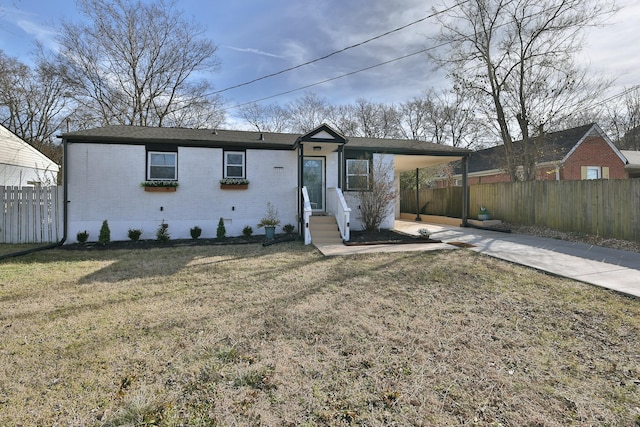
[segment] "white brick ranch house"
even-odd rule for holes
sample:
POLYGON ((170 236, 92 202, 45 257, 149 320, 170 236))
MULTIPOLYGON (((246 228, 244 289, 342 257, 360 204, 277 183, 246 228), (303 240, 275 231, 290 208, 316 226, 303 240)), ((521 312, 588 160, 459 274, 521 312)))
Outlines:
MULTIPOLYGON (((336 216, 343 238, 348 239, 350 229, 361 230, 356 192, 368 188, 368 174, 376 162, 389 165, 387 179, 393 180, 398 190, 400 172, 468 158, 468 150, 418 141, 366 138, 345 138, 326 124, 304 135, 262 132, 125 126, 110 126, 63 134, 61 138, 65 147, 66 222, 67 242, 74 242, 76 233, 85 230, 89 231, 89 241, 96 241, 103 220, 108 220, 112 240, 127 240, 128 229, 143 229, 142 239, 153 239, 161 222, 168 224, 172 239, 189 238, 191 227, 198 226, 202 229, 202 237, 215 237, 219 220, 223 217, 228 237, 241 235, 244 227, 250 226, 254 228, 265 214, 267 201, 277 208, 281 225, 291 224, 309 240, 313 238, 308 232, 309 215, 320 213, 336 216), (154 193, 140 184, 149 181, 168 181, 179 184, 154 193), (226 179, 248 180, 248 186, 226 186, 220 182, 226 179)), ((392 228, 395 218, 399 217, 399 200, 395 201, 381 228, 392 228)))

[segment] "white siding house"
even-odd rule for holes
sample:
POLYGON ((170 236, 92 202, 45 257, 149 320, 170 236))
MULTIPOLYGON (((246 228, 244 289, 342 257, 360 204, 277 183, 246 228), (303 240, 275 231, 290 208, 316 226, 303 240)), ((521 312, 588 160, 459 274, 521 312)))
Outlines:
MULTIPOLYGON (((191 227, 200 226, 203 238, 215 237, 219 220, 223 217, 228 237, 240 235, 245 226, 255 227, 265 214, 268 201, 278 209, 281 225, 292 224, 299 232, 304 226, 302 188, 306 187, 310 199, 308 204, 314 213, 333 214, 333 194, 342 193, 351 211, 350 229, 360 229, 356 192, 366 179, 357 175, 353 166, 372 164, 378 159, 389 166, 386 179, 397 183, 400 172, 433 164, 445 163, 468 156, 467 150, 416 141, 345 138, 325 124, 305 135, 238 131, 112 126, 62 134, 66 152, 67 218, 68 242, 73 243, 76 232, 88 230, 90 242, 97 240, 102 221, 108 219, 112 240, 127 240, 127 229, 143 229, 142 239, 153 239, 161 222, 168 224, 172 239, 189 238, 191 227), (141 185, 150 182, 175 186, 156 191, 141 185), (220 181, 228 178, 245 182, 249 185, 224 186, 220 181)), ((391 207, 382 227, 391 228, 398 213, 395 205, 391 207)))
POLYGON ((59 167, 58 165, 36 149, 3 126, 0 125, 0 186, 19 186, 54 185, 56 184, 59 167))

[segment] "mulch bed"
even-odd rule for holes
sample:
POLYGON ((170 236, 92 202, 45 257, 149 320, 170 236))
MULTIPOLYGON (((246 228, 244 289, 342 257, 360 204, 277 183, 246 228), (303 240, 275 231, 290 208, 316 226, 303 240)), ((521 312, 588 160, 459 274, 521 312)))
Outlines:
POLYGON ((344 244, 350 246, 361 245, 392 244, 432 243, 441 243, 440 240, 429 239, 392 230, 381 230, 377 232, 359 231, 352 231, 350 234, 350 241, 344 244))
POLYGON ((228 237, 224 239, 211 238, 187 239, 172 239, 163 242, 151 239, 134 241, 113 241, 105 245, 102 245, 96 242, 68 244, 60 247, 61 249, 70 250, 105 250, 128 249, 143 249, 173 247, 203 246, 220 245, 229 245, 256 244, 261 243, 265 246, 282 242, 296 240, 299 236, 276 236, 276 240, 265 241, 265 235, 257 235, 248 237, 243 236, 235 237, 228 237))
MULTIPOLYGON (((163 242, 151 239, 134 241, 113 241, 106 245, 102 245, 96 242, 67 244, 59 248, 66 250, 82 250, 86 251, 99 250, 134 249, 144 249, 170 247, 223 245, 258 244, 265 246, 301 239, 298 235, 287 236, 283 235, 276 236, 275 240, 265 241, 264 234, 247 237, 243 236, 235 237, 228 237, 223 240, 212 238, 190 239, 173 239, 163 242)), ((391 230, 382 230, 378 232, 354 231, 350 232, 350 241, 344 244, 349 246, 362 245, 397 244, 441 243, 441 240, 428 239, 391 230)))

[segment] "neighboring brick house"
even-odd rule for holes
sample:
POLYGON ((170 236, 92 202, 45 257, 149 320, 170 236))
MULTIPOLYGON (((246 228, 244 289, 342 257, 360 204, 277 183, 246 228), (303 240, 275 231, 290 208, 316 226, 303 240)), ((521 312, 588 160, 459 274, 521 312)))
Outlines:
MULTIPOLYGON (((615 146, 602 129, 595 122, 583 126, 546 134, 543 141, 538 150, 536 173, 536 180, 572 180, 595 179, 629 179, 629 172, 624 167, 629 163, 624 155, 615 146)), ((500 145, 472 153, 469 159, 468 184, 507 182, 511 180, 505 168, 505 158, 504 147, 500 145)), ((453 177, 454 182, 458 183, 461 179, 461 170, 459 166, 453 177)), ((516 152, 521 151, 521 141, 513 143, 516 152)))
POLYGON ((640 178, 640 151, 625 150, 621 150, 621 151, 627 160, 627 164, 625 168, 630 178, 640 178))

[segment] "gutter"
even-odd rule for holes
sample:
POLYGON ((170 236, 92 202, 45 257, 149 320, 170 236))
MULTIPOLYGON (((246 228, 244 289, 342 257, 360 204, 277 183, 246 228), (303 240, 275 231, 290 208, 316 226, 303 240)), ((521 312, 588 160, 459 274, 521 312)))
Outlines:
POLYGON ((68 189, 67 184, 68 180, 67 165, 67 143, 66 139, 63 139, 63 214, 63 236, 61 240, 55 243, 43 246, 21 251, 3 255, 0 255, 0 261, 10 258, 26 255, 33 253, 56 248, 61 246, 66 242, 67 236, 67 219, 68 189))

